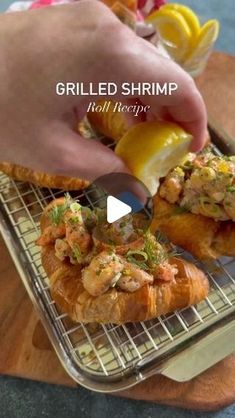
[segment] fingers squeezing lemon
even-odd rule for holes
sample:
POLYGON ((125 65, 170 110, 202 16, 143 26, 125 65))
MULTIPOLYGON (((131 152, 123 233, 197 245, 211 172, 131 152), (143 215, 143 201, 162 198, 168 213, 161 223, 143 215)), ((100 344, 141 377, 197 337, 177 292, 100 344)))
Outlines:
POLYGON ((122 158, 134 176, 141 180, 146 186, 152 195, 156 194, 159 184, 159 179, 167 174, 171 169, 179 164, 188 151, 189 145, 192 137, 176 124, 168 122, 159 122, 145 122, 135 125, 128 130, 118 143, 115 149, 116 154, 122 158))

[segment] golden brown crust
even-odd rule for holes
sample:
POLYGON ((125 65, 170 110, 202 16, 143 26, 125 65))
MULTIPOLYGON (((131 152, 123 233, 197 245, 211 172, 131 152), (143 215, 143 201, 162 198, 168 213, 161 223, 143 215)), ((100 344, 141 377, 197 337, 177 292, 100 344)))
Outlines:
MULTIPOLYGON (((131 126, 133 123, 133 118, 129 117, 128 113, 115 111, 115 102, 109 101, 98 101, 97 105, 103 106, 106 103, 110 103, 108 111, 100 112, 90 112, 86 115, 92 127, 100 133, 112 139, 116 142, 118 142, 131 126)), ((135 123, 139 122, 137 117, 135 123)))
POLYGON ((214 245, 215 250, 219 252, 220 254, 233 257, 234 255, 235 257, 235 223, 231 221, 229 222, 224 222, 220 227, 215 237, 213 247, 214 245))
POLYGON ((152 226, 153 230, 159 229, 161 231, 168 237, 170 241, 190 252, 197 257, 201 259, 217 259, 220 255, 235 256, 235 225, 233 221, 225 222, 217 222, 202 215, 197 215, 190 213, 177 213, 177 205, 170 204, 157 195, 154 197, 154 218, 152 226))
POLYGON ((38 171, 34 170, 18 165, 6 162, 0 162, 0 170, 15 180, 29 182, 36 185, 40 187, 55 188, 66 190, 78 190, 86 188, 89 184, 88 180, 84 180, 77 178, 65 176, 51 174, 38 171))
MULTIPOLYGON (((208 281, 204 273, 192 264, 179 258, 173 257, 168 261, 177 266, 178 272, 174 279, 169 282, 155 281, 153 285, 147 285, 132 293, 123 291, 115 287, 110 289, 105 293, 97 297, 93 297, 84 289, 81 277, 81 267, 78 265, 73 265, 68 262, 60 261, 55 255, 54 244, 48 244, 41 249, 42 264, 49 278, 52 296, 60 309, 69 315, 72 320, 80 322, 118 323, 133 322, 150 319, 199 302, 207 296, 209 288, 208 281)), ((59 205, 63 203, 63 199, 57 199, 50 204, 46 209, 41 221, 41 227, 42 231, 47 227, 49 222, 48 211, 55 205, 59 205)))

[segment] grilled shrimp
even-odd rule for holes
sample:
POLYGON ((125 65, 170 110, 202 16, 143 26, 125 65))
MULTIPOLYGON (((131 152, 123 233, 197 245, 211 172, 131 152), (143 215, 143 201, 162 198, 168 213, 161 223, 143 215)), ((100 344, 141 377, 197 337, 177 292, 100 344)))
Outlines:
POLYGON ((132 218, 128 215, 121 219, 111 224, 105 223, 102 224, 102 229, 101 229, 97 227, 95 230, 95 234, 96 236, 102 238, 103 236, 103 239, 107 244, 112 245, 116 245, 118 246, 126 244, 134 234, 134 230, 132 222, 132 218))
POLYGON ((84 268, 82 272, 82 277, 84 288, 93 296, 98 296, 104 293, 111 287, 115 285, 117 281, 121 276, 121 273, 123 269, 123 262, 120 257, 116 256, 115 253, 110 253, 103 251, 92 260, 88 267, 84 268))
POLYGON ((70 261, 74 264, 79 263, 83 263, 88 255, 92 245, 92 238, 86 228, 84 224, 83 219, 80 212, 72 212, 71 210, 67 210, 63 217, 63 221, 58 225, 52 224, 45 228, 41 237, 37 241, 38 245, 44 246, 50 243, 55 243, 55 247, 56 255, 59 259, 63 261, 66 257, 70 257, 70 261))
POLYGON ((89 252, 91 248, 92 243, 92 239, 84 224, 83 220, 80 214, 74 213, 68 211, 65 216, 66 232, 65 237, 68 244, 73 252, 73 259, 79 263, 82 263, 85 259, 89 252))
POLYGON ((183 189, 184 175, 184 173, 182 169, 178 167, 171 172, 167 175, 163 184, 161 185, 160 190, 160 195, 162 198, 166 198, 168 202, 173 204, 177 202, 183 189))
POLYGON ((149 284, 153 283, 153 276, 141 269, 130 263, 126 262, 124 264, 124 268, 121 276, 117 283, 117 284, 119 288, 128 292, 134 292, 136 291, 147 284, 149 284))
POLYGON ((133 292, 149 283, 153 283, 153 276, 140 269, 114 253, 110 253, 103 251, 91 261, 90 265, 83 270, 82 277, 84 288, 93 296, 97 296, 105 293, 108 289, 117 285, 119 288, 128 292, 133 292))
POLYGON ((56 239, 61 238, 63 238, 65 235, 66 229, 64 224, 60 224, 62 225, 50 225, 47 227, 45 229, 40 237, 38 238, 37 243, 37 244, 41 246, 45 246, 51 243, 54 243, 56 239))
POLYGON ((81 225, 76 225, 78 226, 67 226, 66 229, 66 240, 68 244, 72 249, 77 248, 79 248, 82 254, 88 254, 89 251, 91 246, 92 240, 91 236, 90 235, 85 228, 81 225))
POLYGON ((155 281, 156 280, 169 281, 173 280, 178 271, 176 267, 176 266, 170 264, 166 261, 164 261, 164 262, 156 266, 153 273, 155 281))
POLYGON ((70 257, 72 253, 72 251, 67 242, 63 239, 56 239, 55 244, 55 253, 56 257, 60 259, 62 261, 64 261, 66 257, 70 257))

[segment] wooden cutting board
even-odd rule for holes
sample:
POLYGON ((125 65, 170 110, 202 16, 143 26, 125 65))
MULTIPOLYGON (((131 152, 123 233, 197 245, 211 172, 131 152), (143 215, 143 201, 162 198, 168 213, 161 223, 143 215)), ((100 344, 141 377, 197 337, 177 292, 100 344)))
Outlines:
MULTIPOLYGON (((76 383, 69 377, 60 364, 43 328, 39 321, 6 248, 0 237, 0 373, 4 374, 75 387, 76 383)), ((199 376, 186 383, 177 383, 162 376, 154 376, 130 389, 115 395, 145 400, 192 409, 213 410, 235 402, 235 355, 227 358, 199 376)), ((196 81, 205 99, 209 112, 217 122, 221 123, 227 132, 235 138, 235 120, 234 116, 235 104, 235 58, 221 53, 213 53, 205 73, 196 81)))

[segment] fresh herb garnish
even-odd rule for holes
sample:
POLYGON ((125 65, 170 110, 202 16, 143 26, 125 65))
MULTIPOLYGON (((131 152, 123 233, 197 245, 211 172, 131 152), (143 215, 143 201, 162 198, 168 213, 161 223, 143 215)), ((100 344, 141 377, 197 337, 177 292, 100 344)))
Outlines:
POLYGON ((146 262, 139 260, 135 257, 132 255, 127 255, 126 257, 127 261, 131 263, 144 270, 148 270, 149 268, 149 267, 146 262))
POLYGON ((145 234, 145 243, 144 247, 142 251, 131 252, 127 253, 127 260, 132 263, 145 270, 150 271, 158 264, 159 264, 168 258, 167 252, 163 248, 156 240, 154 236, 153 236, 147 231, 145 234))
POLYGON ((232 207, 232 203, 230 202, 225 201, 224 204, 224 206, 228 207, 232 207))
POLYGON ((192 170, 194 166, 192 161, 189 160, 187 161, 183 164, 179 167, 184 171, 188 170, 192 170))
POLYGON ((104 209, 98 208, 94 208, 94 211, 93 212, 96 217, 97 221, 97 224, 103 226, 103 225, 106 220, 106 214, 104 209))
POLYGON ((228 185, 227 187, 227 191, 229 192, 233 192, 231 193, 235 192, 235 186, 233 185, 228 185))
POLYGON ((149 233, 146 234, 145 245, 144 250, 147 256, 147 260, 151 263, 155 262, 156 260, 156 255, 158 251, 156 251, 156 245, 154 238, 153 240, 149 233))
POLYGON ((142 260, 146 261, 148 260, 148 256, 147 255, 144 251, 138 250, 130 250, 127 252, 127 256, 139 256, 137 257, 144 259, 142 260))
POLYGON ((76 225, 79 221, 79 218, 77 216, 74 216, 70 217, 68 222, 72 225, 76 225))
POLYGON ((57 206, 54 207, 51 211, 49 215, 51 221, 54 225, 58 226, 62 220, 64 214, 66 210, 64 203, 63 205, 57 206))
POLYGON ((76 200, 74 203, 73 201, 70 205, 70 210, 74 213, 80 212, 81 210, 81 206, 76 200))
POLYGON ((166 237, 164 236, 160 230, 157 230, 156 234, 155 235, 157 242, 164 241, 165 241, 166 237))
POLYGON ((64 214, 73 202, 73 200, 69 194, 67 192, 65 195, 65 200, 63 204, 58 206, 53 207, 51 211, 50 212, 49 216, 52 223, 57 226, 60 224, 63 219, 64 214))
POLYGON ((116 245, 115 241, 111 239, 108 239, 107 242, 109 245, 114 246, 116 245))
POLYGON ((182 214, 190 211, 190 205, 185 205, 187 204, 181 206, 177 206, 176 209, 175 207, 173 213, 176 214, 182 214))
POLYGON ((155 237, 151 236, 151 234, 149 234, 145 243, 145 250, 148 256, 148 259, 150 266, 154 268, 155 265, 163 262, 169 257, 168 253, 164 247, 157 241, 155 237))
POLYGON ((209 153, 209 154, 213 153, 213 146, 210 144, 209 144, 200 151, 200 154, 205 154, 209 153))
POLYGON ((99 264, 99 268, 102 270, 106 267, 106 263, 100 262, 99 264))
POLYGON ((73 257, 80 263, 82 259, 82 253, 79 245, 77 244, 75 244, 73 248, 73 257))

